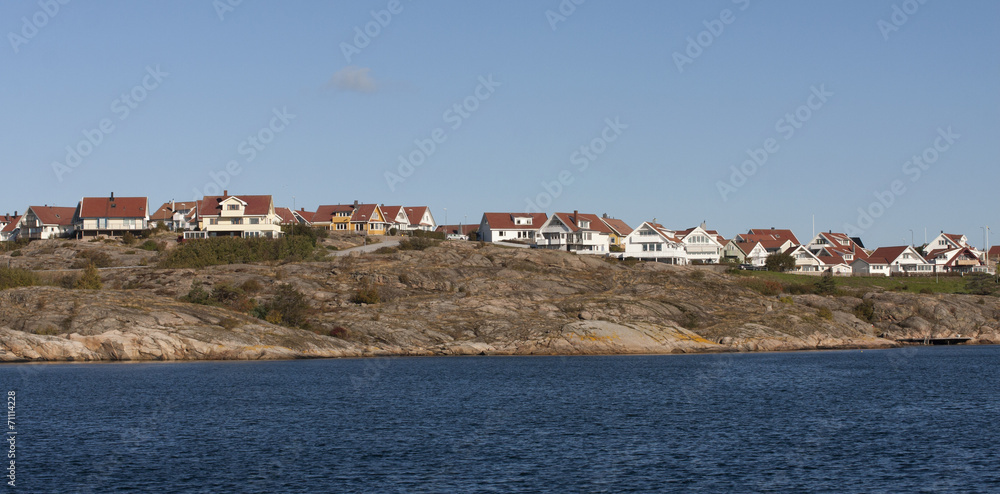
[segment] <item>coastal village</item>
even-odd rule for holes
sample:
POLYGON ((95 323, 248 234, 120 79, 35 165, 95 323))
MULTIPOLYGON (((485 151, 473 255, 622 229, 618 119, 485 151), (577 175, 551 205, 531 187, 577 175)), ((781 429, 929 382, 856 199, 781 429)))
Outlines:
POLYGON ((0 215, 0 241, 113 238, 158 227, 177 233, 179 242, 219 236, 277 238, 286 226, 297 225, 368 236, 406 235, 416 231, 437 232, 453 240, 474 240, 526 248, 562 250, 584 255, 610 256, 679 265, 733 263, 747 269, 764 269, 769 256, 782 255, 794 260, 785 270, 801 274, 845 276, 905 276, 950 273, 992 272, 1000 255, 1000 245, 983 251, 970 244, 967 235, 941 232, 926 244, 869 247, 859 238, 831 231, 819 232, 803 243, 789 228, 751 228, 728 239, 703 223, 694 227, 671 229, 653 219, 634 226, 605 214, 585 213, 578 211, 549 213, 485 212, 477 224, 439 224, 429 207, 354 202, 319 206, 316 211, 275 206, 272 195, 231 195, 227 189, 222 194, 188 202, 169 201, 152 211, 147 197, 116 197, 114 193, 101 197, 84 197, 74 206, 29 206, 24 211, 0 215))

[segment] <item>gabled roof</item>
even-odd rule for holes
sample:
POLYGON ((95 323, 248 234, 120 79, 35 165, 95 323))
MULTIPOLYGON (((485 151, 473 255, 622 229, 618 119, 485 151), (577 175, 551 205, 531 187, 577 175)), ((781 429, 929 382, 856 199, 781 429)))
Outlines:
POLYGON ((289 208, 281 207, 275 207, 275 212, 281 219, 281 225, 291 225, 298 224, 298 221, 293 213, 289 208))
POLYGON ((490 228, 495 230, 500 229, 537 230, 547 221, 548 217, 546 213, 484 213, 484 220, 490 228), (532 218, 532 223, 529 225, 517 225, 513 222, 515 217, 519 218, 528 217, 532 218))
POLYGON ((187 210, 193 210, 197 209, 198 201, 191 201, 187 202, 174 202, 174 208, 172 211, 170 202, 165 203, 158 208, 150 217, 150 221, 166 221, 172 219, 174 211, 187 210))
POLYGON ((642 223, 629 234, 631 235, 642 230, 644 226, 647 226, 665 240, 677 244, 682 244, 682 239, 678 238, 673 232, 665 228, 660 224, 647 221, 642 223))
MULTIPOLYGON (((886 263, 890 264, 898 260, 899 257, 906 251, 911 250, 916 254, 915 258, 923 263, 927 262, 922 256, 909 246, 893 246, 889 247, 881 247, 872 252, 868 257, 869 259, 878 258, 882 258, 886 260, 886 263)), ((870 261, 871 263, 875 261, 870 261)))
POLYGON ((571 232, 577 232, 583 230, 588 230, 608 234, 613 232, 596 214, 574 213, 557 213, 552 216, 569 228, 571 232), (580 226, 581 221, 585 221, 589 222, 589 227, 585 229, 580 226))
POLYGON ((300 210, 293 210, 291 213, 307 224, 312 224, 316 213, 314 212, 305 211, 304 208, 300 208, 300 210))
POLYGON ((839 255, 832 255, 828 256, 816 256, 824 265, 829 265, 848 264, 843 257, 839 255))
POLYGON ((339 212, 345 212, 349 214, 353 213, 354 209, 353 205, 348 204, 348 205, 321 205, 313 215, 313 222, 330 222, 332 217, 339 212))
POLYGON ((429 208, 425 206, 421 206, 417 207, 408 207, 404 208, 405 213, 409 221, 412 226, 432 226, 432 223, 423 223, 422 220, 425 213, 427 213, 429 208))
POLYGON ((991 246, 988 252, 989 257, 1000 256, 1000 245, 996 245, 998 246, 991 246))
POLYGON ((47 225, 69 226, 73 224, 77 209, 74 207, 36 206, 32 206, 28 209, 32 211, 42 224, 47 225))
POLYGON ((147 218, 148 212, 148 201, 146 197, 84 197, 80 204, 80 218, 147 218))
POLYGON ((376 210, 377 211, 381 212, 382 219, 387 222, 391 222, 391 220, 386 220, 386 215, 377 204, 359 204, 355 210, 351 217, 351 222, 370 222, 375 215, 376 210))
POLYGON ((767 229, 750 229, 748 233, 752 235, 770 235, 776 239, 789 240, 794 244, 798 244, 800 243, 790 229, 778 229, 771 228, 767 229))
MULTIPOLYGON (((397 223, 396 219, 399 213, 404 208, 401 206, 384 206, 380 206, 382 211, 385 216, 387 222, 397 223)), ((407 215, 407 220, 406 224, 409 224, 409 220, 407 215)))
POLYGON ((726 245, 732 245, 741 252, 745 255, 748 255, 759 245, 766 250, 766 249, 761 242, 751 241, 753 242, 737 242, 734 240, 729 240, 726 245))
POLYGON ((629 235, 633 230, 631 227, 622 220, 619 219, 606 217, 603 216, 599 219, 604 223, 613 231, 618 235, 622 237, 629 235))
POLYGON ((269 214, 272 203, 272 195, 229 195, 227 196, 205 196, 198 206, 199 214, 204 217, 211 216, 219 216, 222 210, 221 203, 227 199, 234 198, 246 204, 244 211, 244 215, 249 216, 263 216, 269 214))
POLYGON ((4 232, 11 233, 18 228, 18 224, 22 216, 21 215, 13 216, 7 215, 4 220, 6 223, 4 227, 0 231, 4 232))

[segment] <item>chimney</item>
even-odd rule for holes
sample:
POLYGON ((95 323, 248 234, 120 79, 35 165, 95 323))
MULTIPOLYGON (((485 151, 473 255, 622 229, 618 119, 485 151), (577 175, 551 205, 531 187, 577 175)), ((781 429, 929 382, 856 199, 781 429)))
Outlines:
POLYGON ((357 208, 359 204, 358 200, 354 200, 353 204, 353 208, 357 208))
POLYGON ((110 197, 110 199, 113 203, 114 199, 114 194, 112 190, 110 197))
POLYGON ((300 210, 300 212, 304 212, 304 207, 301 207, 300 210))
POLYGON ((608 213, 603 213, 602 216, 602 218, 607 219, 609 218, 607 214, 608 213))
POLYGON ((223 197, 227 197, 229 196, 228 191, 229 190, 224 190, 223 193, 223 197))
POLYGON ((574 210, 573 218, 574 223, 578 223, 577 219, 578 215, 578 210, 574 210))

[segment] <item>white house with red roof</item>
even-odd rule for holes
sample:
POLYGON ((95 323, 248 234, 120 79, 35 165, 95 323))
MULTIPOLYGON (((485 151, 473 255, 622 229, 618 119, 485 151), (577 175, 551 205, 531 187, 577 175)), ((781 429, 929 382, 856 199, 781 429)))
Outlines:
POLYGON ((795 261, 795 267, 792 271, 799 274, 809 274, 814 275, 823 273, 825 269, 825 264, 818 256, 802 245, 797 245, 786 250, 785 253, 790 255, 795 261))
POLYGON ((957 234, 950 234, 942 232, 927 244, 924 249, 927 252, 943 249, 975 248, 969 244, 968 239, 965 235, 957 234))
POLYGON ((417 207, 405 207, 404 211, 409 222, 407 229, 412 230, 433 231, 438 227, 429 207, 423 206, 417 207))
POLYGON ((723 256, 724 246, 725 239, 714 230, 709 230, 704 222, 700 226, 677 231, 673 235, 681 239, 685 246, 687 253, 687 258, 689 262, 711 263, 716 263, 720 261, 723 256))
POLYGON ((613 231, 595 214, 586 214, 575 211, 571 213, 555 213, 544 222, 535 238, 535 247, 545 249, 564 250, 581 254, 607 254, 610 250, 610 235, 613 231))
POLYGON ((818 233, 805 247, 818 256, 829 256, 840 255, 847 263, 851 263, 857 258, 862 258, 868 255, 867 251, 860 246, 857 242, 846 234, 842 233, 835 233, 831 231, 818 233))
POLYGON ((854 273, 871 275, 876 273, 872 266, 884 264, 888 266, 888 272, 884 275, 897 274, 933 274, 933 266, 912 246, 893 246, 891 247, 880 247, 864 258, 855 259, 851 264, 854 273))
POLYGON ((480 240, 490 242, 517 241, 534 244, 540 228, 547 221, 548 217, 546 213, 484 213, 478 229, 480 240))
POLYGON ((13 215, 7 214, 0 216, 0 241, 12 241, 17 240, 20 231, 22 215, 17 214, 17 210, 13 215))
POLYGON ((688 264, 688 254, 683 241, 675 236, 673 232, 654 222, 650 221, 641 224, 624 238, 624 253, 621 257, 683 265, 688 264))
POLYGON ((409 229, 410 221, 403 206, 389 206, 381 205, 386 221, 390 223, 390 228, 396 228, 397 231, 404 231, 409 229))
POLYGON ((149 214, 148 199, 144 197, 115 197, 112 192, 109 197, 85 197, 81 200, 75 232, 79 238, 103 236, 114 237, 122 236, 127 232, 137 233, 149 228, 149 214))
POLYGON ((149 218, 150 226, 154 227, 160 224, 164 225, 171 231, 182 231, 197 228, 197 201, 170 201, 160 206, 149 218))
POLYGON ((198 203, 198 232, 185 232, 185 238, 225 236, 277 238, 282 235, 281 226, 282 218, 277 214, 271 195, 229 195, 227 190, 222 196, 206 196, 198 203))
POLYGON ((800 243, 796 236, 792 232, 790 229, 776 229, 772 227, 768 229, 750 229, 747 235, 755 235, 766 236, 771 239, 778 240, 786 240, 790 241, 792 245, 799 245, 800 243))
POLYGON ((610 231, 609 238, 610 244, 619 248, 624 248, 624 239, 634 230, 626 223, 620 219, 609 217, 606 213, 601 216, 600 220, 607 226, 610 231))
POLYGON ((932 265, 935 272, 954 272, 958 273, 984 271, 985 269, 981 252, 971 247, 964 247, 956 248, 952 247, 932 250, 923 257, 932 265))
POLYGON ((36 239, 71 238, 75 230, 77 207, 34 206, 30 206, 21 219, 22 226, 19 236, 36 239))

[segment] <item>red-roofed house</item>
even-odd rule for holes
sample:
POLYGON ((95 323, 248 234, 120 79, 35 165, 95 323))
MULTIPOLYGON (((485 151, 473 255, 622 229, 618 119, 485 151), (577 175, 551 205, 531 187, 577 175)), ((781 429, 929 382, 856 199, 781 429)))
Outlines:
POLYGON ((821 274, 824 270, 824 263, 813 253, 804 246, 798 245, 788 248, 785 252, 793 257, 796 265, 793 272, 801 274, 809 274, 814 275, 821 274))
POLYGON ((301 224, 304 224, 309 226, 313 226, 313 220, 316 213, 307 211, 303 207, 298 210, 293 210, 292 213, 301 224))
POLYGON ((20 236, 27 234, 27 238, 36 239, 68 238, 73 236, 76 220, 76 213, 79 208, 71 207, 37 206, 30 206, 21 219, 22 225, 20 236))
POLYGON ((115 237, 123 235, 127 232, 137 233, 148 228, 149 218, 148 199, 144 197, 115 197, 113 193, 108 197, 85 197, 81 199, 75 234, 80 238, 103 236, 115 237))
POLYGON ((969 244, 968 239, 965 235, 957 234, 947 234, 942 231, 938 236, 933 239, 926 245, 925 250, 928 252, 941 249, 958 248, 968 247, 969 248, 975 248, 969 244))
POLYGON ((163 204, 150 216, 149 220, 151 226, 162 224, 172 231, 180 231, 197 228, 197 201, 181 202, 172 201, 163 204))
POLYGON ((281 236, 281 217, 277 214, 270 195, 229 195, 227 190, 222 196, 206 196, 198 203, 198 232, 185 232, 185 238, 224 236, 259 237, 275 238, 281 236))
POLYGON ((894 246, 892 247, 880 247, 864 258, 855 259, 851 264, 855 273, 862 274, 876 274, 872 268, 873 265, 884 264, 888 265, 890 274, 931 274, 934 268, 913 246, 894 246))
POLYGON ((544 222, 535 238, 535 244, 536 248, 563 250, 583 254, 607 254, 610 250, 610 235, 612 231, 596 214, 585 214, 575 211, 571 213, 555 213, 544 222))
POLYGON ((867 257, 868 253, 850 237, 846 234, 842 233, 826 232, 821 232, 806 245, 806 248, 815 254, 825 256, 840 255, 847 263, 851 263, 857 258, 862 258, 867 257))
POLYGON ((275 212, 280 218, 280 224, 283 226, 300 224, 299 218, 295 215, 291 209, 282 207, 275 207, 275 212))
POLYGON ((478 229, 480 239, 487 242, 520 241, 534 243, 540 227, 549 219, 545 213, 484 213, 478 229))
POLYGON ((982 254, 978 251, 970 247, 963 247, 959 248, 945 248, 932 250, 923 257, 933 266, 933 270, 937 272, 967 272, 984 271, 983 265, 982 254))
POLYGON ((405 207, 405 213, 409 223, 407 227, 408 230, 413 230, 434 231, 436 228, 436 223, 428 207, 424 206, 417 207, 405 207))
POLYGON ((392 220, 388 219, 380 206, 376 204, 361 204, 356 200, 353 204, 341 205, 324 205, 319 207, 313 217, 312 222, 314 226, 326 228, 332 230, 373 235, 385 235, 392 224, 392 220))
POLYGON ((621 258, 634 258, 647 261, 663 262, 681 265, 688 264, 688 255, 682 240, 676 237, 672 231, 665 229, 662 225, 652 222, 644 222, 625 237, 624 244, 625 252, 621 258))
POLYGON ((390 223, 390 228, 394 228, 398 231, 404 231, 409 229, 410 222, 407 216, 406 212, 402 206, 388 206, 382 205, 381 208, 384 215, 385 215, 386 221, 390 223))
POLYGON ((765 235, 777 240, 788 240, 794 245, 799 245, 800 243, 796 236, 795 236, 790 229, 776 229, 772 227, 768 229, 750 229, 748 232, 749 235, 765 235))
POLYGON ((610 244, 620 248, 624 248, 624 239, 634 230, 622 220, 610 217, 606 214, 603 214, 600 219, 611 231, 609 235, 610 244))
POLYGON ((6 214, 0 217, 0 241, 16 241, 20 231, 22 215, 18 215, 16 211, 15 211, 14 215, 6 214))

